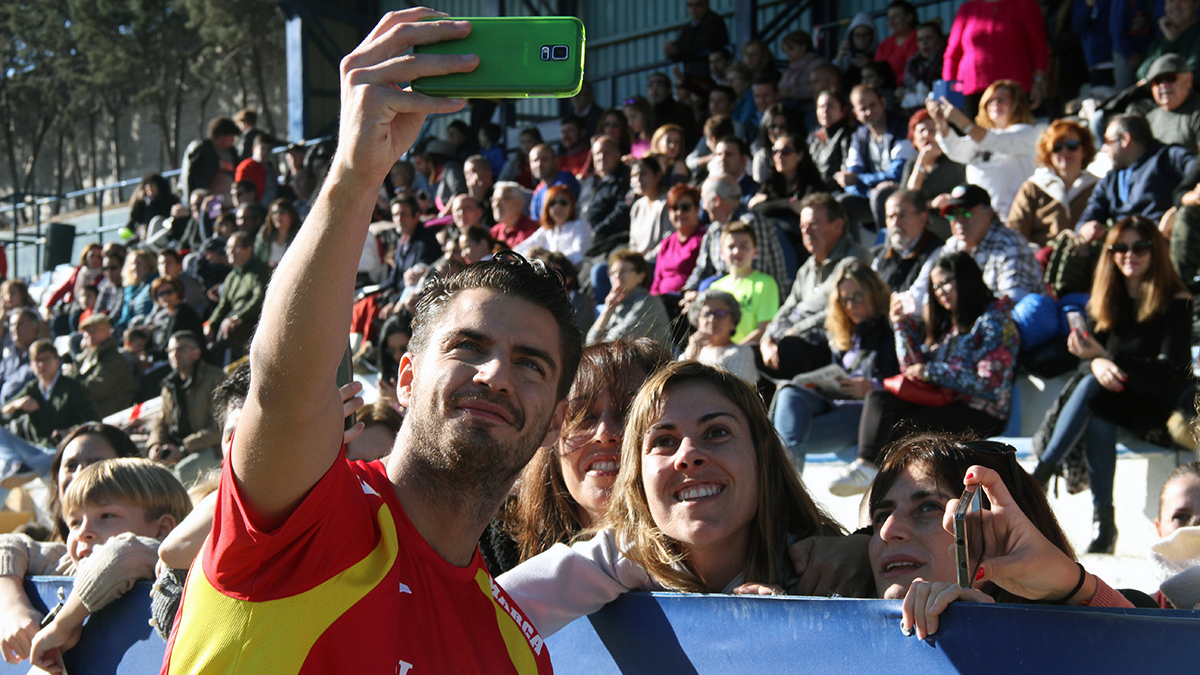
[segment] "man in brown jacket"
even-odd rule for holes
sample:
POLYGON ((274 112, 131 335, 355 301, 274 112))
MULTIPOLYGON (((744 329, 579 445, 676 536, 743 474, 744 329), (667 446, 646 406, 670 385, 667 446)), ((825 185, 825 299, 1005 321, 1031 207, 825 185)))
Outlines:
POLYGON ((148 442, 149 458, 169 466, 173 465, 182 482, 187 485, 221 463, 220 443, 221 429, 214 419, 212 403, 213 392, 225 378, 224 372, 219 368, 201 359, 201 337, 189 331, 181 331, 171 336, 168 343, 167 355, 173 370, 163 382, 161 414, 151 431, 148 442))

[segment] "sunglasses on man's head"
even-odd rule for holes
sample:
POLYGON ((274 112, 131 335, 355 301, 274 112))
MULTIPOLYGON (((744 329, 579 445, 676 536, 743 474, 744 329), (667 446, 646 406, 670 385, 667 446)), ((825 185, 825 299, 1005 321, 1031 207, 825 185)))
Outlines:
POLYGON ((1082 146, 1081 142, 1076 140, 1070 140, 1056 143, 1052 146, 1052 151, 1055 153, 1059 153, 1065 150, 1073 152, 1078 151, 1082 146))
POLYGON ((1131 251, 1135 254, 1143 254, 1148 252, 1152 249, 1153 245, 1152 241, 1148 240, 1139 240, 1130 245, 1123 242, 1110 245, 1107 247, 1110 252, 1115 254, 1117 253, 1124 254, 1131 251))

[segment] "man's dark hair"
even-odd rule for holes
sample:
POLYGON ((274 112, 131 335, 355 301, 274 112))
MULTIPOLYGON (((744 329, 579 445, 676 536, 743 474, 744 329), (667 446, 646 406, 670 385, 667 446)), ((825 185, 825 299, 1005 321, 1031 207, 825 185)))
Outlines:
POLYGON ((778 85, 779 75, 769 71, 768 72, 764 72, 757 76, 752 83, 752 86, 757 85, 769 85, 774 89, 778 90, 778 85))
POLYGON ((481 126, 481 130, 490 143, 498 143, 503 133, 502 128, 497 124, 488 121, 481 126))
POLYGON ((537 127, 526 127, 519 132, 519 136, 530 136, 534 138, 536 143, 543 143, 543 138, 541 132, 537 127))
POLYGON ((830 193, 822 192, 812 193, 802 199, 797 206, 797 212, 801 211, 806 208, 819 207, 823 208, 827 219, 831 222, 840 219, 846 224, 847 231, 849 231, 849 220, 845 209, 841 203, 830 193))
POLYGON ((738 98, 734 89, 726 85, 719 85, 714 87, 710 92, 711 93, 719 92, 727 96, 731 102, 736 102, 738 98))
POLYGON ((479 243, 486 243, 490 246, 495 244, 488 228, 477 225, 468 227, 459 235, 466 237, 469 241, 479 243))
POLYGON ((170 339, 173 339, 177 341, 185 341, 192 345, 195 349, 203 349, 204 341, 195 332, 188 330, 184 330, 171 334, 170 339))
POLYGON ((241 136, 242 132, 238 126, 232 119, 225 117, 220 117, 211 121, 209 125, 209 139, 215 139, 221 136, 241 136))
POLYGON ((1134 141, 1140 145, 1148 145, 1154 140, 1150 126, 1146 118, 1141 115, 1135 114, 1123 114, 1113 117, 1108 126, 1115 126, 1119 133, 1128 133, 1134 141))
POLYGON ((244 219, 251 220, 260 224, 264 223, 266 218, 266 211, 262 205, 257 202, 248 202, 240 205, 238 209, 242 214, 244 219))
POLYGON ((540 261, 530 262, 518 254, 506 251, 496 254, 492 260, 475 263, 454 274, 433 277, 418 301, 413 323, 410 350, 414 355, 421 356, 427 347, 433 330, 439 324, 444 312, 458 293, 476 288, 487 289, 524 299, 547 310, 554 318, 558 327, 561 364, 557 394, 560 399, 566 397, 576 372, 582 348, 582 336, 575 323, 574 312, 566 293, 562 274, 540 261))
POLYGON ((151 335, 145 328, 132 327, 127 329, 122 337, 122 343, 126 344, 133 340, 140 339, 144 341, 148 344, 151 342, 151 335))
POLYGON ((561 120, 561 124, 574 126, 580 133, 580 140, 584 142, 586 133, 586 121, 579 117, 573 115, 565 117, 561 120))
POLYGON ((244 361, 222 382, 213 390, 213 415, 219 427, 224 427, 226 414, 230 408, 239 408, 243 407, 248 396, 251 374, 251 369, 248 361, 244 361))
POLYGON ((917 25, 915 31, 924 28, 934 30, 939 39, 944 37, 942 25, 936 21, 927 21, 917 25))
POLYGON ((166 248, 159 252, 160 257, 164 256, 172 259, 178 263, 182 263, 182 258, 177 250, 172 248, 166 248))
POLYGON ((736 145, 739 151, 743 157, 748 159, 751 157, 752 153, 749 146, 744 140, 737 136, 730 134, 722 137, 718 139, 717 144, 724 143, 736 145))
POLYGON ((253 181, 249 180, 242 180, 235 183, 235 191, 239 191, 244 190, 251 191, 257 193, 257 186, 253 181))
POLYGON ((402 194, 392 199, 389 203, 389 211, 393 207, 399 204, 406 205, 409 207, 413 214, 420 214, 420 209, 418 203, 415 197, 410 194, 402 194))

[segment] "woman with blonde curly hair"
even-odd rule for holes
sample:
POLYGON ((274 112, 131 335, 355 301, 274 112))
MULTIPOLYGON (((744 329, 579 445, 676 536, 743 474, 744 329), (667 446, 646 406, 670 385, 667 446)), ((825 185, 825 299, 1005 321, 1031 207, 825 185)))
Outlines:
MULTIPOLYGON (((978 113, 973 122, 964 112, 945 100, 927 100, 926 107, 936 126, 938 143, 949 158, 966 166, 966 181, 985 189, 991 197, 991 205, 1002 221, 1006 221, 1013 201, 1020 187, 1034 172, 1034 153, 1038 135, 1026 93, 1018 83, 1012 80, 996 80, 982 94, 978 113), (962 131, 962 136, 951 129, 951 125, 962 131)), ((940 209, 946 197, 940 196, 933 201, 933 207, 940 209)))
POLYGON ((772 594, 795 590, 798 577, 787 548, 795 541, 814 535, 841 534, 841 527, 818 507, 808 495, 773 428, 756 391, 731 373, 687 360, 663 367, 646 382, 634 400, 625 429, 620 468, 605 518, 570 547, 559 544, 496 579, 544 637, 575 619, 590 613, 630 590, 772 594))
POLYGON ((1060 119, 1051 123, 1038 139, 1035 159, 1037 166, 1033 174, 1018 190, 1007 218, 1007 226, 1022 233, 1030 242, 1039 246, 1045 246, 1062 232, 1073 232, 1099 178, 1086 170, 1096 155, 1095 139, 1087 126, 1073 120, 1060 119))

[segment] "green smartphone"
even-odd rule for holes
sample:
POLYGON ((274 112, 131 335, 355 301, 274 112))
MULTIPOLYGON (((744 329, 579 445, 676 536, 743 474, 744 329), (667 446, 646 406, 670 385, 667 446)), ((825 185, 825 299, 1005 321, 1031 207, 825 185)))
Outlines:
POLYGON ((471 22, 472 30, 466 39, 415 46, 414 54, 477 54, 481 62, 473 72, 420 78, 412 82, 412 90, 430 96, 464 98, 494 98, 569 97, 579 93, 583 80, 585 33, 583 23, 575 17, 480 17, 462 19, 471 22))

